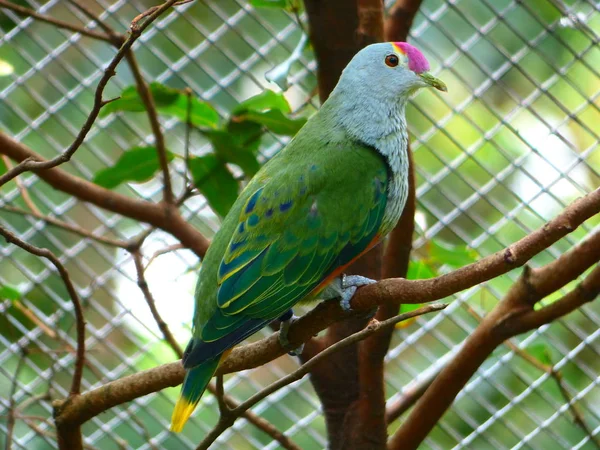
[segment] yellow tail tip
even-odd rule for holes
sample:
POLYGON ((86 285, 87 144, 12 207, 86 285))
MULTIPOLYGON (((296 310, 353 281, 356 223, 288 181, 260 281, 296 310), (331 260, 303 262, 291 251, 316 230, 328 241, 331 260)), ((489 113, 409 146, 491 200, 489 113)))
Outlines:
POLYGON ((188 402, 184 397, 180 397, 177 402, 174 409, 172 416, 170 428, 171 432, 181 432, 185 424, 193 412, 198 402, 192 403, 188 402))

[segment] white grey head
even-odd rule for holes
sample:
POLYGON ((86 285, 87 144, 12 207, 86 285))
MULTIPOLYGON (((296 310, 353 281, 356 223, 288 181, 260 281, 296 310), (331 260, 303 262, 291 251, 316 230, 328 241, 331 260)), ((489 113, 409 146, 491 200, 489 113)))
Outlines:
POLYGON ((422 87, 433 87, 442 91, 447 91, 445 83, 429 74, 429 64, 421 52, 413 46, 404 42, 382 43, 369 45, 356 54, 344 70, 330 98, 323 106, 335 113, 336 118, 350 134, 371 145, 375 145, 376 141, 398 132, 406 133, 404 119, 405 106, 411 94, 422 87))

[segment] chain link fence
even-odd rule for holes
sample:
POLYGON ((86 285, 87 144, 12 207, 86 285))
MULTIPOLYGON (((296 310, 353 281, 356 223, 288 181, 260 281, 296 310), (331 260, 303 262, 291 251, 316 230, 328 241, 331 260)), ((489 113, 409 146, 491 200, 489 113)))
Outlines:
MULTIPOLYGON (((571 201, 600 185, 600 3, 590 0, 424 0, 409 39, 427 55, 435 72, 450 87, 448 95, 421 91, 407 109, 418 180, 417 234, 411 276, 428 277, 497 251, 539 227, 571 201), (441 251, 453 256, 438 264, 434 256, 441 251)), ((563 319, 500 347, 476 374, 423 445, 424 449, 595 449, 592 436, 600 437, 600 303, 590 303, 563 319), (574 412, 585 421, 588 433, 574 420, 574 412)), ((132 239, 147 227, 55 191, 29 172, 0 191, 0 220, 27 242, 51 249, 68 269, 85 306, 88 347, 83 390, 175 359, 172 350, 164 343, 138 287, 134 262, 127 251, 60 229, 32 215, 7 211, 7 207, 25 208, 24 191, 42 213, 85 228, 107 239, 132 239)), ((256 9, 243 0, 197 1, 179 7, 145 32, 135 47, 145 77, 178 89, 190 88, 225 116, 241 101, 274 86, 263 75, 290 55, 303 35, 295 16, 274 8, 256 9)), ((21 297, 0 299, 0 443, 5 439, 10 405, 19 407, 13 438, 14 449, 43 449, 56 447, 50 399, 67 397, 74 359, 74 314, 63 284, 50 263, 4 243, 0 247, 0 285, 14 286, 21 297)), ((0 14, 0 127, 47 158, 56 155, 71 143, 92 106, 94 88, 114 51, 109 45, 3 10, 0 14)), ((460 293, 441 314, 420 318, 396 331, 387 360, 387 393, 391 403, 440 368, 518 276, 518 271, 460 293)), ((218 420, 215 398, 207 394, 182 435, 168 432, 169 419, 178 390, 174 387, 112 409, 83 425, 85 441, 91 448, 192 449, 218 420)), ((193 309, 193 289, 200 261, 188 250, 176 250, 154 257, 145 274, 160 313, 182 345, 187 341, 193 309)), ((325 448, 327 441, 320 405, 307 377, 261 401, 253 410, 306 449, 325 448)), ((144 115, 120 114, 100 118, 67 170, 89 180, 99 168, 109 166, 127 149, 152 142, 152 135, 144 115)), ((317 107, 315 65, 310 48, 292 66, 287 97, 293 108, 306 116, 317 107)), ((294 359, 286 356, 260 368, 226 377, 225 392, 243 399, 297 367, 294 359)), ((126 30, 132 18, 151 6, 153 2, 88 0, 83 3, 118 31, 126 30)), ((218 439, 215 448, 275 449, 278 445, 242 419, 218 439)), ((94 24, 69 2, 25 0, 22 4, 59 19, 96 29, 94 24)), ((210 238, 220 223, 201 196, 185 202, 185 217, 210 238)), ((550 262, 600 223, 597 219, 538 256, 532 265, 550 262)), ((120 193, 160 201, 161 185, 155 181, 118 187, 120 193)), ((176 120, 163 120, 169 150, 182 152, 186 128, 176 120)), ((156 253, 177 243, 168 234, 155 231, 144 245, 145 264, 156 253)), ((126 66, 121 64, 106 96, 116 96, 134 81, 126 66)), ((287 141, 270 134, 263 141, 260 158, 267 159, 287 141)), ((192 135, 192 152, 201 155, 209 150, 201 135, 192 135)), ((174 189, 183 190, 183 164, 175 161, 174 189)))

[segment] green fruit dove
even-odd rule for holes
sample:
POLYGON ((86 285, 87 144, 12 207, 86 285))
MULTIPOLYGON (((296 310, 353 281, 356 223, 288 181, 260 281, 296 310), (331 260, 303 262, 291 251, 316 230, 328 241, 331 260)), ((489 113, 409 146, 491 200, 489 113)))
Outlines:
MULTIPOLYGON (((408 188, 408 138, 405 109, 409 97, 420 88, 431 87, 446 92, 445 84, 429 73, 429 63, 418 49, 404 42, 372 44, 355 55, 344 71, 329 98, 286 147, 262 167, 245 188, 228 213, 205 256, 196 289, 193 334, 182 359, 186 374, 180 396, 173 412, 171 430, 179 433, 192 413, 221 360, 231 348, 275 319, 281 318, 289 323, 295 319, 291 309, 298 301, 339 298, 344 309, 349 309, 351 297, 358 287, 373 281, 359 276, 343 276, 344 269, 380 241, 394 228, 405 206, 408 188)), ((282 344, 286 343, 285 325, 281 334, 282 344)))

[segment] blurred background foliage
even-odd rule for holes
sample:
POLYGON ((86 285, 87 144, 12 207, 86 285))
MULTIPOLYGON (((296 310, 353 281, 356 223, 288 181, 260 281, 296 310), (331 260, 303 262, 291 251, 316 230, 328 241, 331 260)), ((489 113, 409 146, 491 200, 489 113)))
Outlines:
MULTIPOLYGON (((409 39, 427 55, 435 72, 449 87, 448 95, 424 90, 413 99, 407 112, 418 179, 417 233, 409 278, 429 278, 462 266, 502 248, 544 224, 571 201, 600 185, 600 48, 600 4, 591 0, 424 0, 409 39)), ((144 34, 134 48, 157 103, 166 136, 176 192, 185 192, 185 180, 191 179, 201 194, 187 200, 182 208, 190 222, 210 238, 246 180, 292 137, 318 107, 312 50, 302 42, 304 19, 301 3, 284 0, 196 0, 162 18, 144 34)), ((600 435, 600 305, 596 301, 563 319, 498 349, 479 371, 423 445, 423 449, 597 448, 575 422, 555 377, 543 367, 554 366, 590 429, 600 435)), ((42 449, 55 447, 49 399, 66 396, 73 367, 74 324, 72 308, 61 280, 46 262, 2 242, 0 268, 0 443, 4 443, 7 412, 12 398, 26 418, 17 420, 13 448, 42 449)), ((176 356, 162 341, 137 285, 133 260, 128 252, 84 238, 8 208, 29 208, 14 180, 0 191, 0 219, 26 241, 52 250, 65 264, 85 304, 88 350, 83 389, 173 360, 176 356)), ((71 143, 92 105, 94 87, 115 50, 108 45, 6 11, 0 12, 0 127, 45 157, 53 157, 71 143)), ((121 64, 105 96, 122 98, 106 106, 84 145, 64 170, 125 194, 160 201, 161 185, 151 132, 127 65, 121 64)), ((387 358, 387 394, 393 402, 413 380, 420 380, 446 360, 519 275, 515 272, 459 294, 442 314, 417 319, 398 328, 387 358)), ((217 419, 215 399, 209 394, 181 436, 166 431, 177 389, 169 389, 108 411, 83 426, 87 444, 95 448, 193 448, 217 419)), ((188 340, 194 282, 201 262, 188 250, 178 250, 155 257, 145 273, 161 314, 182 344, 188 340)), ((324 424, 310 380, 304 379, 271 396, 253 409, 304 448, 323 448, 326 444, 324 424)), ((130 240, 147 226, 80 202, 49 187, 29 173, 20 178, 40 211, 108 237, 130 240)), ((226 392, 242 400, 296 367, 296 360, 286 356, 262 368, 226 377, 226 392)), ((116 29, 124 32, 132 18, 155 3, 150 1, 85 0, 85 4, 116 29)), ((220 438, 215 448, 278 448, 269 438, 242 420, 220 438)), ((68 2, 22 0, 17 3, 75 24, 89 24, 68 2)), ((533 260, 533 265, 548 263, 600 224, 598 216, 533 260)), ((143 248, 146 259, 177 242, 163 232, 153 232, 143 248)))

